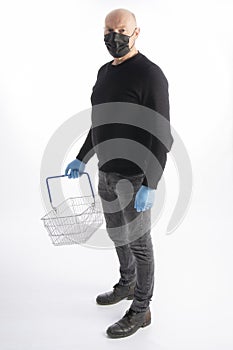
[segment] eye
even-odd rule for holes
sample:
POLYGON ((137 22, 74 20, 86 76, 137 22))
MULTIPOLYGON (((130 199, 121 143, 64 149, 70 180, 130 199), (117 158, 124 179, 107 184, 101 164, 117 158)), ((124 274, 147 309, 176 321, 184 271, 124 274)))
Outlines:
POLYGON ((105 26, 104 30, 104 34, 107 34, 113 31, 113 29, 111 28, 106 28, 105 26))
POLYGON ((119 31, 120 33, 124 33, 125 31, 125 29, 120 29, 119 31))

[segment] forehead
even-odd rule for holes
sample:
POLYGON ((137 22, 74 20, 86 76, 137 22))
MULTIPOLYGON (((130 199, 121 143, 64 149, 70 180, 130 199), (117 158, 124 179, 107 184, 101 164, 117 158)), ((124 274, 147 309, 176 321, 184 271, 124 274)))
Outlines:
POLYGON ((109 28, 127 28, 131 26, 132 19, 129 16, 121 14, 116 14, 114 15, 110 15, 106 17, 105 22, 105 26, 109 28))

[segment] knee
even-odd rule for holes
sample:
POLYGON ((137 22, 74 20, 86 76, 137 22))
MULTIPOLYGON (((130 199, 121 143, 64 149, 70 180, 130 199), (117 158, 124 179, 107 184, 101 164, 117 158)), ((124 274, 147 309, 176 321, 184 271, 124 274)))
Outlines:
POLYGON ((130 247, 135 257, 139 260, 150 262, 154 260, 153 249, 151 238, 148 238, 148 239, 144 241, 139 238, 139 239, 136 240, 132 242, 130 242, 130 247))
POLYGON ((128 244, 128 239, 127 241, 126 236, 122 235, 121 229, 120 231, 117 227, 105 227, 107 228, 107 232, 109 237, 113 242, 115 246, 122 246, 128 244))

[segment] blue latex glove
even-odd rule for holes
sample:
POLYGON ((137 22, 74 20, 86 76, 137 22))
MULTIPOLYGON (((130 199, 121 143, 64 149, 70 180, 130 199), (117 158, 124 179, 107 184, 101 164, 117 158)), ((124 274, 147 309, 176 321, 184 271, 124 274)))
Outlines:
POLYGON ((137 211, 137 212, 144 211, 149 209, 153 206, 155 197, 155 189, 150 188, 146 186, 142 185, 136 194, 135 200, 134 207, 137 211))
POLYGON ((68 164, 65 171, 65 175, 68 175, 68 179, 69 178, 73 178, 73 179, 77 178, 82 175, 83 170, 84 172, 85 167, 85 163, 77 159, 74 160, 68 164), (70 169, 70 173, 68 174, 68 173, 70 169))

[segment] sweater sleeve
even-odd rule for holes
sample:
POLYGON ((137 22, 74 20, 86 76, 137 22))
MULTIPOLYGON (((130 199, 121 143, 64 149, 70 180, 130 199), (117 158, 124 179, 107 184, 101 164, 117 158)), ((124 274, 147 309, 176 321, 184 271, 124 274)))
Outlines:
MULTIPOLYGON (((154 110, 160 114, 167 119, 169 123, 166 123, 166 127, 169 127, 169 134, 172 141, 169 143, 173 143, 173 139, 170 132, 170 109, 169 101, 168 82, 164 74, 160 68, 156 65, 151 67, 147 81, 144 87, 144 89, 142 101, 142 105, 154 110)), ((159 181, 161 178, 166 164, 167 158, 167 153, 169 150, 165 146, 158 138, 151 134, 151 148, 150 150, 152 154, 150 154, 149 159, 154 155, 157 160, 156 162, 148 160, 147 170, 147 174, 150 180, 150 184, 148 186, 148 179, 145 175, 145 177, 142 184, 150 187, 156 189, 159 181)))
MULTIPOLYGON (((84 162, 86 164, 95 153, 92 140, 92 125, 85 140, 85 141, 79 152, 76 157, 76 159, 77 159, 84 162)), ((97 76, 96 83, 98 79, 100 74, 100 73, 102 70, 104 66, 102 68, 101 66, 97 73, 97 76)), ((92 104, 93 106, 93 103, 92 104)))
POLYGON ((85 165, 94 154, 95 152, 93 147, 91 134, 92 130, 92 128, 90 128, 90 129, 84 143, 79 152, 75 159, 77 159, 85 163, 85 165))

